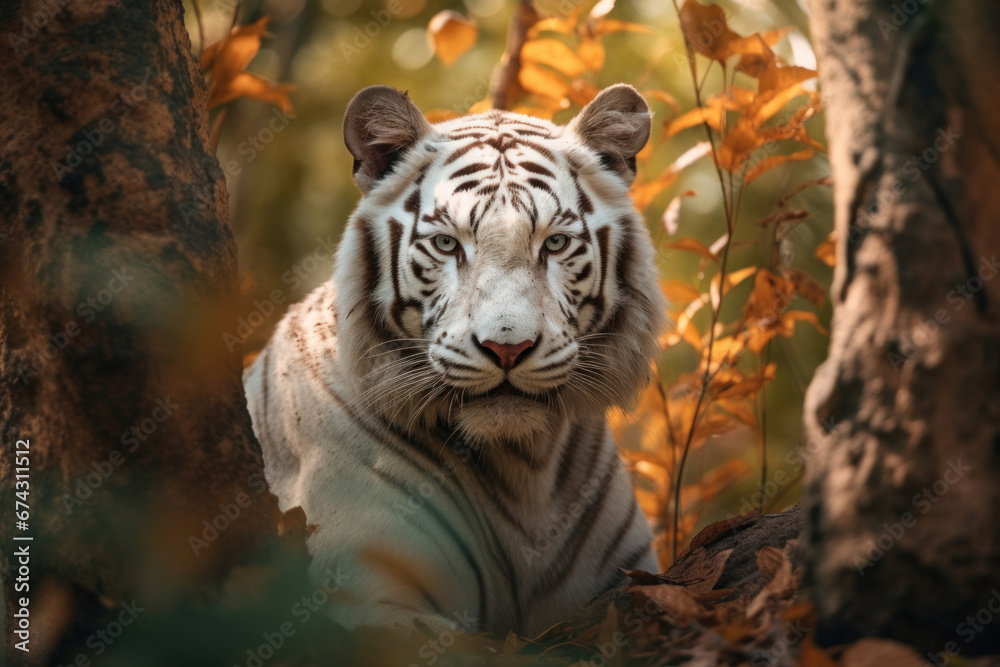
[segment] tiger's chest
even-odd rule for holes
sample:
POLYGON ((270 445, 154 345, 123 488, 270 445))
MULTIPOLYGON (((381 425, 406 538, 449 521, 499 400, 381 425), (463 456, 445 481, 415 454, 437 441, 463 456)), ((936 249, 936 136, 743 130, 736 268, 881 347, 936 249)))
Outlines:
MULTIPOLYGON (((331 594, 327 612, 343 625, 396 625, 415 615, 476 631, 535 633, 561 620, 620 581, 619 567, 652 567, 649 527, 637 509, 631 485, 601 418, 564 423, 546 446, 526 454, 507 455, 473 446, 456 435, 416 436, 351 400, 351 387, 337 365, 335 332, 318 335, 308 321, 292 322, 295 332, 281 332, 248 371, 245 381, 254 427, 264 449, 266 478, 284 510, 301 505, 310 523, 319 526, 309 539, 311 577, 319 585, 335 579, 337 591, 331 594)), ((323 313, 319 307, 297 313, 323 313)))

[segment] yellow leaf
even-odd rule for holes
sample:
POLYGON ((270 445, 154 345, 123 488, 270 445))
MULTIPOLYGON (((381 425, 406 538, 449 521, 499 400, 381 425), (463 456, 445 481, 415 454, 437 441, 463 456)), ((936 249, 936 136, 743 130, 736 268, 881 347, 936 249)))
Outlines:
POLYGON ((800 269, 789 267, 782 272, 784 278, 791 283, 796 293, 808 300, 818 307, 822 307, 825 299, 826 291, 816 280, 800 269))
POLYGON ((547 98, 557 101, 564 100, 570 89, 569 84, 555 72, 543 68, 531 63, 524 63, 521 68, 518 75, 518 81, 525 90, 538 96, 547 98))
POLYGON ((732 41, 741 39, 741 36, 729 29, 724 9, 718 5, 704 5, 694 0, 686 0, 680 10, 680 21, 682 32, 686 41, 694 51, 719 62, 724 61, 728 55, 728 46, 732 41))
POLYGON ((637 183, 633 185, 631 192, 635 206, 640 210, 647 208, 661 191, 673 183, 678 177, 682 170, 706 155, 711 151, 711 145, 706 141, 701 141, 676 159, 661 175, 646 183, 637 183))
POLYGON ((473 104, 469 109, 467 113, 470 115, 486 112, 492 109, 492 100, 488 97, 473 104))
POLYGON ((268 102, 278 107, 286 114, 293 113, 293 108, 289 99, 287 93, 295 89, 294 83, 273 83, 249 72, 239 72, 229 83, 225 89, 217 89, 214 96, 210 95, 209 107, 223 104, 240 97, 248 97, 268 102))
POLYGON ((753 397, 769 382, 775 378, 776 364, 772 363, 767 365, 761 372, 755 375, 741 377, 735 382, 730 383, 717 389, 716 397, 721 398, 753 397))
POLYGON ((476 44, 478 33, 477 27, 473 21, 452 10, 443 10, 435 15, 428 24, 428 33, 434 46, 437 57, 446 65, 451 65, 464 53, 476 44))
POLYGON ((567 44, 557 39, 543 38, 526 41, 521 50, 521 57, 524 62, 533 62, 551 67, 571 78, 581 75, 587 70, 586 64, 567 44))
POLYGON ((590 72, 598 72, 603 68, 606 55, 604 46, 596 39, 589 37, 584 37, 577 46, 577 52, 580 58, 590 72))
POLYGON ((836 265, 836 232, 832 231, 817 247, 815 251, 815 257, 827 265, 832 267, 836 265))
POLYGON ((642 93, 647 97, 664 103, 671 107, 674 113, 680 113, 681 107, 679 103, 673 95, 661 90, 649 90, 642 93))
POLYGON ((247 67, 259 51, 262 36, 267 35, 266 29, 271 17, 265 16, 253 24, 234 27, 229 35, 217 42, 206 47, 201 56, 201 65, 219 85, 224 85, 238 73, 247 67))
POLYGON ((570 89, 567 95, 573 102, 581 106, 585 106, 595 98, 600 91, 594 85, 582 78, 577 78, 572 81, 570 85, 570 89))
MULTIPOLYGON (((735 271, 727 272, 724 285, 722 291, 722 297, 726 294, 733 288, 751 276, 755 275, 758 267, 750 266, 735 271)), ((712 279, 710 283, 710 293, 712 296, 713 307, 717 307, 719 299, 719 285, 721 273, 717 273, 712 279)))
POLYGON ((542 32, 554 32, 562 34, 570 34, 574 32, 574 24, 571 24, 568 20, 556 17, 552 17, 543 19, 532 25, 527 34, 530 40, 538 36, 542 32))
POLYGON ((693 252, 701 255, 706 258, 715 262, 719 261, 717 256, 713 253, 702 243, 692 238, 686 237, 663 244, 663 247, 671 249, 693 252))
POLYGON ((665 296, 673 303, 688 303, 700 297, 701 293, 695 288, 676 280, 667 280, 661 282, 661 288, 665 296))
MULTIPOLYGON (((787 332, 790 324, 794 329, 794 323, 799 322, 805 322, 812 325, 818 332, 824 335, 828 334, 827 330, 821 324, 816 313, 809 311, 790 311, 782 315, 782 322, 787 332)), ((783 332, 785 336, 790 336, 791 332, 787 333, 783 332)))
POLYGON ((205 48, 201 57, 201 67, 207 71, 211 81, 208 104, 210 109, 243 96, 270 102, 286 113, 294 113, 287 93, 295 88, 291 83, 272 83, 254 74, 244 71, 259 51, 262 37, 267 36, 266 29, 271 17, 265 16, 253 24, 235 27, 227 37, 205 48))
POLYGON ((711 359, 709 359, 709 351, 707 347, 703 350, 703 362, 708 362, 708 369, 710 373, 714 373, 722 366, 732 364, 736 362, 744 349, 744 339, 740 336, 726 336, 728 337, 717 338, 713 343, 711 351, 711 359))
POLYGON ((681 131, 704 123, 716 131, 720 131, 724 110, 724 104, 721 99, 715 98, 707 101, 708 107, 697 107, 670 121, 665 126, 664 139, 669 138, 681 131))
POLYGON ((601 36, 616 32, 620 32, 625 31, 650 34, 651 30, 647 27, 639 24, 610 19, 604 19, 597 22, 593 32, 594 36, 601 36))

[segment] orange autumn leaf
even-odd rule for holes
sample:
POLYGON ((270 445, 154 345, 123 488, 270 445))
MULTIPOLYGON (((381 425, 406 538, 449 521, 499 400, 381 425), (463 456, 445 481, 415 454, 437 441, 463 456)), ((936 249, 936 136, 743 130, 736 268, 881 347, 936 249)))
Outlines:
POLYGON ((436 56, 446 65, 450 65, 457 61, 459 57, 475 45, 478 35, 478 29, 473 21, 452 10, 444 10, 437 13, 429 22, 427 30, 433 44, 436 56))
POLYGON ((671 303, 689 303, 699 297, 700 293, 696 288, 676 280, 666 280, 661 282, 661 290, 671 303))
POLYGON ((592 84, 584 79, 578 78, 572 81, 567 96, 575 103, 581 106, 584 106, 594 99, 600 91, 592 84))
POLYGON ((766 269, 762 268, 757 271, 752 292, 744 308, 744 316, 747 322, 768 321, 776 320, 781 312, 785 310, 790 302, 795 289, 790 281, 766 269))
POLYGON ((831 267, 836 266, 836 232, 832 231, 817 247, 815 251, 814 256, 825 264, 831 267))
POLYGON ((286 94, 295 88, 294 84, 288 83, 274 83, 266 80, 250 72, 239 72, 224 90, 220 90, 214 101, 210 106, 220 105, 241 97, 248 97, 270 103, 279 108, 285 113, 293 113, 293 108, 286 94))
POLYGON ((686 42, 696 52, 717 61, 724 61, 729 55, 727 48, 730 43, 742 37, 728 28, 724 7, 717 5, 704 5, 694 0, 686 0, 680 10, 680 25, 686 42))
POLYGON ((525 63, 520 69, 518 76, 518 81, 525 90, 537 96, 550 99, 558 103, 565 99, 570 91, 570 85, 560 76, 555 72, 531 63, 525 63))
POLYGON ((467 113, 471 115, 485 112, 493 108, 491 99, 488 97, 475 103, 468 109, 467 113))
POLYGON ((744 178, 744 183, 749 184, 768 171, 781 164, 793 161, 804 161, 812 158, 815 153, 814 149, 803 149, 803 150, 783 155, 772 156, 764 159, 758 162, 748 169, 744 178))
POLYGON ((719 262, 718 257, 713 253, 705 245, 693 238, 686 237, 663 244, 664 248, 693 252, 698 254, 714 262, 719 262))
POLYGON ((521 60, 548 66, 571 78, 582 75, 588 68, 585 62, 564 42, 557 39, 544 38, 530 40, 524 44, 521 51, 521 60))
POLYGON ((676 113, 680 113, 681 107, 678 101, 673 95, 661 90, 648 90, 643 93, 646 97, 665 103, 676 113))
POLYGON ((697 107, 672 120, 665 124, 664 139, 669 138, 681 131, 704 123, 716 131, 720 131, 725 111, 726 103, 720 97, 707 100, 707 107, 697 107))
POLYGON ((241 97, 248 97, 268 102, 278 107, 285 113, 293 113, 293 108, 287 94, 296 87, 292 84, 272 82, 249 72, 244 71, 259 51, 262 37, 267 36, 266 28, 271 18, 266 15, 252 25, 235 27, 227 37, 206 47, 201 56, 201 66, 207 73, 211 81, 208 104, 210 109, 241 97))
POLYGON ((596 24, 592 31, 594 36, 602 36, 616 32, 632 32, 648 34, 652 31, 647 27, 639 24, 610 19, 603 19, 596 24))
POLYGON ((604 66, 606 55, 605 48, 597 39, 586 37, 580 41, 576 51, 580 58, 588 70, 595 73, 600 71, 604 66))
POLYGON ((797 294, 808 300, 818 307, 822 307, 825 300, 826 291, 816 280, 800 269, 789 267, 782 272, 783 277, 790 283, 797 294))
POLYGON ((647 208, 653 201, 657 195, 676 181, 683 169, 689 166, 711 152, 711 144, 703 140, 681 155, 657 177, 645 183, 636 182, 632 187, 631 194, 636 207, 640 210, 647 208))

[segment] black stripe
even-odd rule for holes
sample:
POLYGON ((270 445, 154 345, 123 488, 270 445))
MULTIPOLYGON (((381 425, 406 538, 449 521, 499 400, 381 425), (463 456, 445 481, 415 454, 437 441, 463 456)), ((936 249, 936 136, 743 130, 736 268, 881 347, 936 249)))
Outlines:
POLYGON ((631 504, 628 515, 622 523, 618 531, 605 550, 602 554, 599 563, 603 564, 609 562, 612 556, 628 533, 632 525, 638 510, 638 504, 633 493, 631 495, 631 504))
POLYGON ((617 285, 623 288, 627 286, 627 281, 626 272, 634 260, 635 245, 630 225, 632 220, 624 216, 619 222, 621 235, 620 248, 616 258, 616 271, 617 285))
POLYGON ((574 277, 571 281, 574 284, 578 283, 590 276, 592 268, 592 263, 588 262, 574 277))
POLYGON ((552 171, 541 165, 535 162, 529 161, 522 161, 517 166, 527 171, 552 178, 556 178, 552 171))
POLYGON ((488 168, 491 166, 487 163, 483 162, 479 162, 468 165, 457 170, 446 178, 449 180, 470 175, 488 168))
MULTIPOLYGON (((459 535, 454 526, 446 520, 434 503, 428 500, 417 511, 423 510, 438 526, 441 530, 456 545, 467 564, 474 573, 479 591, 480 603, 478 619, 484 619, 486 611, 486 591, 485 582, 481 568, 474 556, 467 542, 459 535)), ((406 496, 411 498, 420 495, 417 490, 397 479, 387 472, 366 462, 375 474, 384 481, 398 490, 406 496)), ((443 481, 434 480, 439 488, 444 486, 443 481)), ((441 548, 446 553, 452 553, 447 549, 441 548)))

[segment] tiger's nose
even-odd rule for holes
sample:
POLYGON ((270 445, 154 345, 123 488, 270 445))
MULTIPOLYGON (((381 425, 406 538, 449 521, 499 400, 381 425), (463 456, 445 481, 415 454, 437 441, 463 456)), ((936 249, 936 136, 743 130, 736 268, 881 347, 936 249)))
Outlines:
POLYGON ((473 337, 476 344, 493 363, 505 371, 513 368, 526 358, 537 341, 526 340, 517 344, 503 344, 490 340, 480 341, 473 337))

